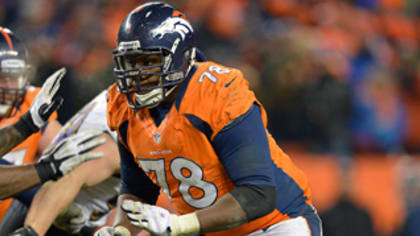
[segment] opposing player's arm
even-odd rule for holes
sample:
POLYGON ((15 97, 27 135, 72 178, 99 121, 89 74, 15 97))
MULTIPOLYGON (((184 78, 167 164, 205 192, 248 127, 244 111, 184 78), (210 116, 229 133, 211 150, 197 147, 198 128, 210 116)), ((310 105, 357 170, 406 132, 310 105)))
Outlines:
POLYGON ((42 133, 42 135, 39 141, 37 150, 37 154, 41 155, 47 148, 58 132, 61 128, 62 126, 57 120, 53 120, 49 122, 48 123, 42 133))
POLYGON ((106 141, 104 144, 92 150, 92 152, 101 152, 105 154, 103 158, 98 159, 87 162, 81 165, 72 172, 55 182, 49 182, 43 185, 33 200, 25 221, 25 226, 30 226, 40 235, 44 235, 59 214, 71 204, 83 186, 92 186, 101 182, 119 170, 119 161, 117 144, 115 142, 108 134, 103 134, 102 136, 106 141))
POLYGON ((101 132, 91 131, 87 131, 85 132, 71 136, 63 140, 48 152, 43 154, 43 160, 37 163, 19 166, 0 166, 0 199, 3 199, 12 196, 29 188, 50 180, 55 180, 68 173, 85 161, 97 158, 102 157, 103 153, 85 152, 103 143, 104 139, 93 139, 102 133, 101 132))

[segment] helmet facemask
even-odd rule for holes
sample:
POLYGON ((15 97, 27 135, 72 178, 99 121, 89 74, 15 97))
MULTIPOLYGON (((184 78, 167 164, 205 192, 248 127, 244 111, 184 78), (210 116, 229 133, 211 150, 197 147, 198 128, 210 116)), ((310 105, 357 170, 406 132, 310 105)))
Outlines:
POLYGON ((129 13, 121 24, 118 33, 118 44, 113 54, 116 65, 114 69, 119 91, 127 96, 128 106, 136 111, 146 107, 154 107, 164 101, 169 101, 168 96, 173 97, 176 91, 184 81, 193 63, 193 58, 195 58, 194 34, 192 26, 185 15, 179 10, 166 3, 160 2, 150 2, 138 6, 129 13), (126 60, 133 56, 141 56, 143 55, 158 55, 160 59, 158 63, 147 65, 140 63, 134 67, 132 66, 127 67, 126 60), (150 84, 145 77, 152 76, 151 81, 158 82, 155 84, 150 84))
POLYGON ((13 58, 8 59, 2 59, 0 67, 0 118, 5 118, 13 116, 17 112, 20 105, 23 101, 26 93, 26 87, 28 83, 29 70, 30 66, 26 64, 24 60, 13 58))
POLYGON ((114 52, 114 59, 116 66, 114 72, 117 78, 117 83, 119 92, 126 94, 128 102, 128 106, 136 111, 139 109, 147 107, 152 108, 156 106, 166 99, 176 88, 180 84, 185 80, 186 75, 191 67, 194 49, 188 50, 184 56, 182 65, 175 70, 173 62, 177 59, 172 52, 163 48, 149 49, 144 50, 139 47, 134 47, 127 48, 125 44, 121 44, 114 52), (139 66, 130 66, 130 61, 135 61, 135 58, 148 57, 155 55, 155 59, 150 63, 142 64, 139 66), (153 76, 159 77, 155 83, 142 85, 141 82, 148 79, 153 76))

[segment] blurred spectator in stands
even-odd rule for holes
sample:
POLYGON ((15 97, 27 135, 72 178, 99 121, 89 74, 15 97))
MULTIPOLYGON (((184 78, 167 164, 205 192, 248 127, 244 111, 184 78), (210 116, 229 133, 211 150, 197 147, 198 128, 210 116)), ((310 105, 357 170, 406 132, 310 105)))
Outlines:
POLYGON ((400 96, 397 82, 392 73, 376 66, 368 67, 361 76, 352 81, 352 95, 353 109, 352 130, 354 149, 359 152, 382 152, 387 153, 392 152, 397 153, 402 151, 405 126, 406 122, 406 113, 400 96))
POLYGON ((420 153, 420 125, 418 125, 420 120, 420 49, 411 49, 413 50, 408 50, 401 54, 402 55, 400 64, 402 64, 398 70, 398 74, 400 75, 399 81, 402 89, 402 96, 407 113, 407 123, 405 131, 404 146, 407 151, 411 153, 420 153))
POLYGON ((372 219, 367 210, 357 205, 350 197, 352 189, 350 171, 351 165, 343 165, 341 169, 341 195, 335 205, 320 214, 323 224, 324 236, 375 236, 372 219))
MULTIPOLYGON (((193 22, 200 48, 210 60, 216 60, 231 66, 249 69, 251 86, 258 86, 257 95, 270 109, 269 114, 273 123, 269 124, 275 138, 281 141, 292 141, 311 151, 336 153, 347 156, 352 150, 350 137, 354 137, 355 150, 391 152, 400 150, 402 141, 410 151, 420 150, 420 136, 416 137, 414 121, 419 113, 420 101, 408 89, 416 77, 419 54, 413 56, 409 65, 405 63, 407 55, 419 50, 420 35, 419 22, 420 2, 415 0, 351 0, 347 1, 329 0, 261 0, 257 1, 243 0, 167 0, 172 4, 186 11, 193 22), (384 81, 371 79, 366 70, 371 67, 385 75, 384 81), (405 84, 402 94, 397 92, 395 81, 405 84), (367 89, 370 97, 358 97, 367 89), (391 92, 393 97, 389 98, 381 93, 391 92), (389 116, 382 115, 389 111, 396 111, 389 116), (353 128, 348 124, 351 117, 353 128), (400 104, 404 96, 404 107, 400 104), (364 140, 368 140, 368 144, 364 145, 364 140), (349 109, 350 105, 357 109, 349 109)), ((61 65, 67 66, 69 73, 65 93, 65 104, 59 112, 59 119, 62 123, 105 86, 113 81, 111 54, 115 44, 116 31, 126 12, 140 2, 130 1, 119 4, 112 0, 96 1, 70 0, 0 0, 0 24, 14 28, 27 41, 37 63, 39 79, 61 65)))

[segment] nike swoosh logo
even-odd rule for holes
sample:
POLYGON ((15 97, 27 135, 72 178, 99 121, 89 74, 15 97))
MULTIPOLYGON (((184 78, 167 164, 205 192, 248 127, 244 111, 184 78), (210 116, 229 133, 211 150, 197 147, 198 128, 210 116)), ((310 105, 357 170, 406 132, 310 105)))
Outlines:
POLYGON ((227 87, 230 86, 232 82, 237 78, 235 76, 233 79, 228 82, 223 86, 227 87))

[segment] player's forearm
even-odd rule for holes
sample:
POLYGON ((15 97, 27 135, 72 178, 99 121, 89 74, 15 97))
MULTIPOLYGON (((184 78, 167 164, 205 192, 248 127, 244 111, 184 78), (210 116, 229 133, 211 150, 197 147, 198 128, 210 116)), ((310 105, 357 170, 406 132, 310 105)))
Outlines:
POLYGON ((228 193, 222 197, 212 206, 206 209, 200 210, 196 212, 197 217, 200 225, 200 233, 212 232, 229 229, 238 226, 247 222, 247 216, 245 212, 237 201, 232 195, 228 193))
POLYGON ((58 215, 63 211, 71 204, 81 188, 81 183, 77 181, 72 181, 71 175, 67 175, 62 178, 56 182, 48 182, 42 186, 35 196, 33 200, 29 211, 25 220, 25 225, 29 225, 40 235, 44 235, 52 224, 58 215))
POLYGON ((36 170, 33 165, 23 165, 19 166, 0 166, 0 199, 4 199, 10 197, 14 195, 37 185, 41 183, 41 180, 40 180, 36 170))
POLYGON ((0 158, 6 154, 8 152, 27 138, 27 135, 24 134, 17 129, 16 129, 15 125, 10 125, 0 129, 0 158))

